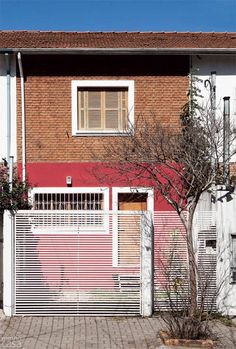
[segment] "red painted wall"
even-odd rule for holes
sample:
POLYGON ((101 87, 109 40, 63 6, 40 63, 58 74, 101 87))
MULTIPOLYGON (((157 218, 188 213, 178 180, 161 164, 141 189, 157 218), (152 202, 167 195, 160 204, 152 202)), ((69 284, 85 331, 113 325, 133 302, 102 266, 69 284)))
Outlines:
MULTIPOLYGON (((108 188, 117 187, 125 187, 123 186, 132 187, 155 187, 151 181, 142 179, 143 180, 136 179, 134 175, 133 178, 128 178, 124 175, 122 176, 114 169, 108 167, 108 165, 100 163, 68 163, 48 163, 39 162, 35 163, 27 163, 27 177, 29 182, 32 187, 66 187, 66 176, 72 176, 72 187, 110 187, 108 188)), ((166 211, 173 210, 161 196, 156 193, 154 203, 154 210, 161 211, 166 211)), ((110 190, 110 209, 112 209, 111 202, 111 196, 112 190, 110 190)), ((19 173, 21 173, 21 163, 19 166, 19 173)))

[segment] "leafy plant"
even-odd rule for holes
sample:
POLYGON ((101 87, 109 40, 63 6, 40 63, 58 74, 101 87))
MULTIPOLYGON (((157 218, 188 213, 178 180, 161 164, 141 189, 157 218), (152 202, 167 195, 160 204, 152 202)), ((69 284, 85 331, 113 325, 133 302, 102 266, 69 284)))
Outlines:
POLYGON ((28 195, 29 185, 27 181, 25 182, 20 179, 17 173, 17 169, 15 167, 13 171, 13 176, 12 183, 10 183, 9 178, 9 168, 3 165, 0 165, 0 212, 1 214, 4 210, 8 210, 12 212, 15 212, 20 209, 29 209, 30 207, 28 195))

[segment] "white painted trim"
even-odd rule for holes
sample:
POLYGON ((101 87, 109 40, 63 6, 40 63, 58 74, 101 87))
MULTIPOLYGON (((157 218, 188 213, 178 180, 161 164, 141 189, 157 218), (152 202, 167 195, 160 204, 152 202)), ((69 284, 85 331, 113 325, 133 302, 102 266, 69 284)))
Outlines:
POLYGON ((15 290, 14 271, 15 255, 14 234, 14 222, 13 217, 9 211, 4 211, 3 230, 3 237, 4 241, 3 250, 3 286, 4 284, 3 293, 3 309, 6 316, 12 316, 14 313, 14 296, 15 290))
POLYGON ((152 220, 152 216, 150 212, 147 212, 142 215, 141 224, 142 229, 141 240, 141 244, 140 242, 141 248, 141 316, 151 316, 153 311, 153 241, 152 220))
POLYGON ((112 208, 114 211, 118 211, 118 194, 121 193, 146 193, 148 194, 147 201, 147 210, 153 212, 154 210, 154 192, 153 188, 147 187, 113 187, 112 190, 112 208))
MULTIPOLYGON (((109 211, 109 187, 70 187, 72 188, 64 187, 36 187, 31 190, 30 195, 30 200, 33 205, 33 198, 34 194, 39 193, 97 193, 103 193, 104 197, 104 206, 102 211, 93 211, 99 214, 99 212, 104 213, 104 224, 102 228, 98 226, 99 227, 80 227, 76 230, 65 232, 72 234, 101 234, 109 234, 109 215, 105 215, 105 212, 109 211)), ((56 232, 47 228, 43 231, 43 229, 39 229, 35 228, 32 232, 36 234, 46 234, 46 229, 51 233, 65 233, 64 229, 58 229, 58 232, 56 232)), ((72 212, 88 213, 90 212, 85 210, 78 211, 72 210, 72 212)), ((49 210, 45 211, 37 210, 37 212, 44 212, 48 214, 49 210)), ((62 212, 56 210, 51 212, 62 212)))
POLYGON ((109 211, 109 188, 107 187, 58 187, 35 187, 31 189, 30 194, 30 198, 32 202, 33 198, 33 195, 37 193, 103 193, 104 195, 104 207, 103 211, 109 211))
MULTIPOLYGON (((147 199, 147 210, 152 213, 151 214, 153 217, 154 207, 154 189, 149 187, 113 187, 112 190, 112 210, 117 211, 118 211, 118 194, 121 193, 146 193, 148 194, 147 199)), ((113 226, 112 249, 112 253, 113 267, 119 267, 118 262, 118 229, 117 214, 113 219, 113 226)), ((141 211, 131 211, 129 213, 136 214, 141 211)), ((131 265, 127 265, 128 268, 131 265)), ((125 266, 121 265, 123 266, 121 267, 127 267, 125 266)))
POLYGON ((109 131, 108 130, 104 131, 79 131, 77 123, 78 117, 77 118, 78 113, 77 92, 78 87, 122 87, 120 88, 128 87, 128 111, 130 127, 132 128, 134 124, 134 80, 72 80, 71 84, 72 104, 72 135, 74 136, 85 135, 89 136, 110 135, 114 135, 125 134, 125 132, 117 131, 113 130, 109 131))
POLYGON ((86 226, 78 227, 70 227, 60 228, 62 227, 56 228, 47 228, 49 227, 43 228, 36 228, 32 227, 31 230, 32 234, 39 235, 79 235, 83 234, 96 235, 96 236, 100 234, 104 235, 105 234, 109 234, 106 224, 108 221, 106 215, 104 218, 104 226, 101 228, 100 226, 96 227, 84 227, 86 226))

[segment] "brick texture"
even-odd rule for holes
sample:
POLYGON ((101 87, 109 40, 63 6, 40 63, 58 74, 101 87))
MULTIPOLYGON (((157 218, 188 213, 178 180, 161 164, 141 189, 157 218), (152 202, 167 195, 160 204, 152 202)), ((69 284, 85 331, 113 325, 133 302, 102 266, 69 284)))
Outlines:
MULTIPOLYGON (((82 79, 130 79, 135 81, 135 119, 141 114, 146 118, 155 117, 163 123, 177 127, 181 108, 186 101, 186 94, 188 87, 188 57, 182 56, 140 56, 134 57, 126 56, 40 56, 23 56, 23 66, 25 78, 26 138, 26 154, 27 162, 61 162, 100 161, 107 145, 111 141, 111 137, 78 137, 72 136, 71 87, 71 80, 82 79)), ((18 112, 18 158, 21 162, 21 116, 20 83, 19 76, 17 80, 18 112)))

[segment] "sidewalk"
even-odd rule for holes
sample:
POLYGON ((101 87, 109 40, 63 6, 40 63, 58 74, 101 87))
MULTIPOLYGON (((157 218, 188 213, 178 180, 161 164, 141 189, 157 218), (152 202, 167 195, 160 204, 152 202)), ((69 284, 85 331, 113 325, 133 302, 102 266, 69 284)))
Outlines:
MULTIPOLYGON (((14 317, 0 320, 0 348, 59 349, 136 349, 146 349, 167 348, 162 344, 158 334, 160 330, 163 326, 159 317, 146 318, 136 317, 14 317)), ((221 323, 219 326, 219 333, 224 335, 222 345, 226 349, 236 349, 236 328, 226 328, 222 329, 221 323)))

